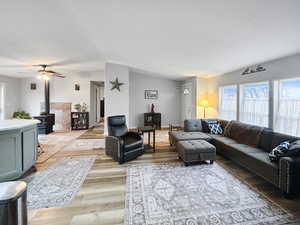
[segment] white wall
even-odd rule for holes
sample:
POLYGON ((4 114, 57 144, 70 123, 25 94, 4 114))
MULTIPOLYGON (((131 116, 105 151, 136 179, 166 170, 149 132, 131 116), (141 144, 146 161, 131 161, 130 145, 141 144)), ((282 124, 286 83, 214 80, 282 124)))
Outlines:
MULTIPOLYGON (((50 81, 50 102, 70 102, 74 104, 85 102, 90 108, 90 81, 104 81, 104 72, 100 72, 96 74, 77 74, 67 75, 66 78, 52 78, 50 81), (77 82, 80 86, 80 91, 75 91, 74 87, 77 82)), ((44 81, 33 77, 34 78, 25 78, 21 79, 21 95, 22 109, 28 112, 32 115, 40 115, 40 103, 44 101, 44 81), (37 83, 37 90, 30 90, 30 83, 37 83)))
POLYGON ((181 82, 180 99, 181 97, 181 115, 180 113, 181 119, 181 125, 183 125, 183 121, 186 119, 195 119, 197 115, 197 78, 195 77, 191 77, 193 78, 189 78, 181 82), (184 90, 186 89, 190 92, 188 94, 184 94, 184 90))
MULTIPOLYGON (((21 109, 27 112, 32 116, 36 116, 40 114, 40 103, 45 101, 44 100, 44 84, 43 80, 40 80, 36 78, 22 78, 24 79, 20 79, 21 85, 20 89, 21 97, 20 95, 21 103, 21 109), (36 83, 36 90, 31 90, 30 88, 30 84, 32 83, 36 83)), ((50 82, 50 98, 51 98, 53 90, 53 86, 51 80, 50 82)))
POLYGON ((295 55, 275 60, 269 62, 261 63, 261 65, 265 67, 267 71, 252 74, 248 75, 241 75, 245 68, 240 69, 214 78, 207 79, 207 89, 208 95, 215 96, 216 101, 212 108, 210 109, 209 114, 210 117, 216 117, 218 114, 217 110, 218 108, 218 88, 221 86, 254 82, 268 81, 272 81, 280 79, 284 79, 296 77, 300 77, 300 53, 295 55))
POLYGON ((20 79, 6 76, 0 75, 0 83, 4 83, 5 87, 4 98, 4 119, 10 119, 15 111, 19 111, 21 109, 20 104, 20 79))
MULTIPOLYGON (((105 83, 104 87, 105 103, 105 115, 106 117, 118 115, 125 115, 127 123, 128 123, 129 119, 129 86, 130 88, 129 79, 129 70, 127 66, 120 65, 111 63, 106 63, 105 68, 105 83), (114 81, 117 77, 119 81, 119 82, 124 83, 120 88, 121 91, 115 90, 117 89, 111 90, 112 85, 111 85, 110 81, 114 81)), ((106 122, 105 124, 105 132, 107 131, 106 122)))
POLYGON ((130 71, 130 120, 129 124, 131 128, 143 126, 144 121, 143 114, 150 111, 150 105, 153 103, 155 107, 155 112, 160 112, 162 116, 162 126, 165 127, 169 125, 170 123, 175 124, 180 124, 180 82, 174 80, 156 77, 150 74, 130 71), (158 90, 158 99, 154 100, 144 99, 144 90, 158 90))

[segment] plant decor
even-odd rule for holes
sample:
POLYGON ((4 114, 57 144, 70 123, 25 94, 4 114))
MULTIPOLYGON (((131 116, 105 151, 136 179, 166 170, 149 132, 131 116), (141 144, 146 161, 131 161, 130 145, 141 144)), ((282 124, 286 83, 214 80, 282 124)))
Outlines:
POLYGON ((29 113, 28 113, 24 111, 19 111, 21 112, 14 112, 13 114, 13 118, 16 119, 32 119, 32 118, 29 113))

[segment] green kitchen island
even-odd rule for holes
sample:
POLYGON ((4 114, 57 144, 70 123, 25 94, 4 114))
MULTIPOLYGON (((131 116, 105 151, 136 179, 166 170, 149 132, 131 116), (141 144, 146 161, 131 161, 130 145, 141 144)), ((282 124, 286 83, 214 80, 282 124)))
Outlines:
POLYGON ((38 120, 29 120, 13 119, 11 120, 0 120, 0 182, 9 181, 14 180, 19 178, 35 164, 37 156, 37 145, 38 141, 37 132, 37 124, 41 122, 38 120))

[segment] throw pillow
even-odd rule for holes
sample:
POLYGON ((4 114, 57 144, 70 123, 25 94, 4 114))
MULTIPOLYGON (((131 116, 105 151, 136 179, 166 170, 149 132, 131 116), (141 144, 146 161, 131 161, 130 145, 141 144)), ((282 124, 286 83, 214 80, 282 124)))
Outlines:
POLYGON ((203 132, 207 133, 211 132, 210 131, 209 125, 216 124, 218 124, 218 121, 215 119, 202 119, 202 126, 203 132))
POLYGON ((283 157, 285 153, 289 150, 290 143, 289 141, 285 141, 283 142, 273 149, 269 154, 270 161, 277 161, 281 158, 279 157, 283 157))
POLYGON ((207 125, 209 126, 209 128, 211 134, 222 135, 223 131, 223 130, 220 123, 216 123, 218 124, 211 124, 207 125))
POLYGON ((231 132, 231 128, 234 121, 229 121, 225 127, 224 128, 224 136, 226 137, 230 137, 231 132))
POLYGON ((295 140, 297 141, 292 142, 289 147, 288 151, 285 153, 283 157, 295 157, 300 156, 300 140, 295 140))

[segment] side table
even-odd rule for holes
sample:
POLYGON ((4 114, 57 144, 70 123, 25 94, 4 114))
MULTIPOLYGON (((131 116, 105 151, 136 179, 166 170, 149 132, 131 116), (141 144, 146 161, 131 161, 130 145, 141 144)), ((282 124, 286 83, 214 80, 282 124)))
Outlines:
POLYGON ((145 146, 145 150, 153 150, 154 153, 155 151, 155 128, 151 126, 144 126, 146 127, 142 127, 138 128, 138 132, 144 134, 144 133, 148 133, 148 144, 143 145, 145 146), (152 142, 152 146, 151 143, 151 139, 150 141, 151 132, 153 137, 152 142))

